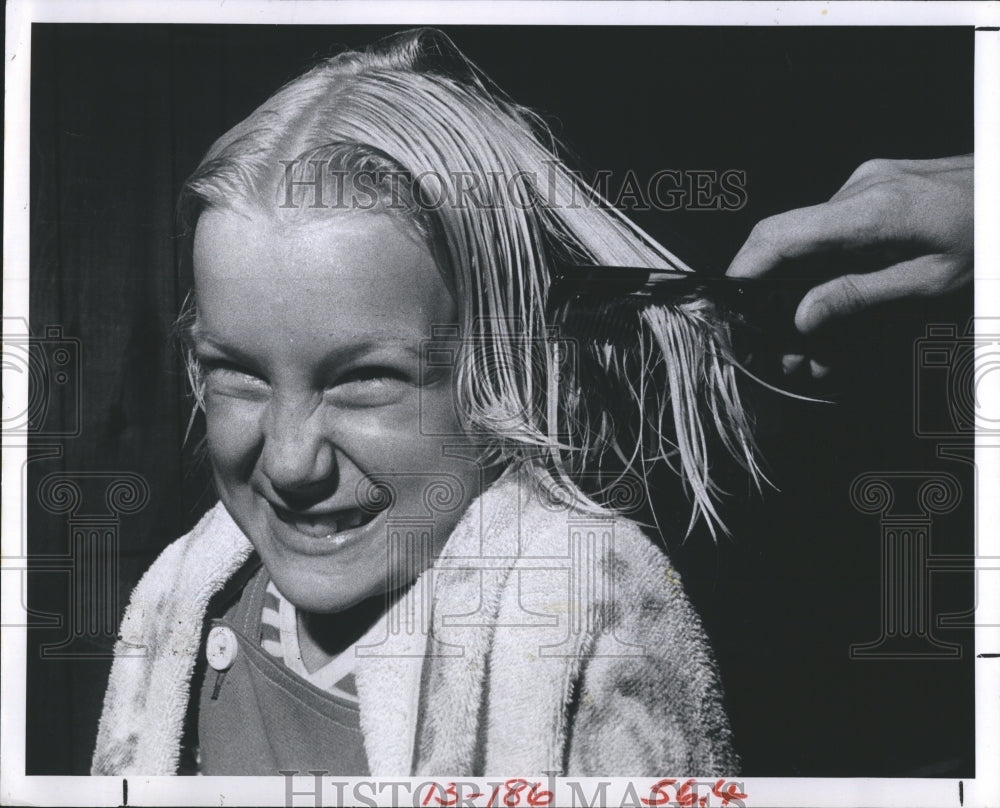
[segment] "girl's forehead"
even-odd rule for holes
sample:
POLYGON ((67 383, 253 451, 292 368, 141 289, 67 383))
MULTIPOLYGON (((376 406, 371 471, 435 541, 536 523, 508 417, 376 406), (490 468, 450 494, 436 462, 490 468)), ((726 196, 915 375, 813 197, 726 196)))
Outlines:
POLYGON ((207 211, 198 222, 194 247, 195 283, 199 316, 212 330, 253 336, 254 340, 266 342, 274 336, 281 342, 299 344, 320 334, 406 334, 429 338, 435 325, 455 323, 457 308, 428 247, 392 216, 366 212, 315 217, 302 227, 291 227, 256 212, 220 210, 207 211))
POLYGON ((397 216, 379 212, 325 211, 292 219, 270 215, 266 210, 243 206, 238 208, 210 209, 199 218, 194 237, 194 268, 196 276, 226 276, 234 279, 262 277, 279 278, 283 276, 335 275, 375 282, 390 280, 394 274, 400 280, 419 281, 428 267, 437 267, 428 247, 409 224, 397 216))

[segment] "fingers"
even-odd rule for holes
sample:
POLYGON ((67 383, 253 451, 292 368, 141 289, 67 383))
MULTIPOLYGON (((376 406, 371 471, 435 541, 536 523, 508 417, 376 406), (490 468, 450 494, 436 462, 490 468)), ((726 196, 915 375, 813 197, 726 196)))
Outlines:
POLYGON ((892 193, 891 189, 873 189, 863 199, 856 196, 832 200, 826 203, 794 210, 764 219, 754 228, 746 242, 731 263, 726 274, 735 277, 754 277, 764 275, 784 261, 829 250, 870 246, 891 239, 895 231, 891 218, 899 208, 892 199, 884 198, 892 193), (869 198, 873 193, 879 195, 877 201, 869 198))
POLYGON ((842 188, 828 202, 779 214, 763 220, 755 227, 726 273, 736 277, 753 277, 765 274, 786 260, 829 251, 918 242, 928 248, 928 252, 971 252, 972 194, 973 155, 969 154, 933 160, 870 160, 859 166, 842 188))
MULTIPOLYGON (((769 217, 756 226, 726 272, 728 276, 745 278, 764 276, 787 261, 816 256, 815 269, 826 269, 820 257, 835 258, 838 264, 850 260, 866 262, 861 271, 832 279, 809 290, 796 309, 795 324, 798 331, 811 336, 809 353, 821 353, 822 335, 818 334, 829 323, 885 302, 911 297, 936 295, 952 291, 971 281, 973 261, 972 192, 973 155, 969 154, 933 160, 870 160, 860 166, 830 201, 769 217), (871 272, 873 261, 891 266, 871 272)), ((819 379, 830 369, 814 356, 805 356, 800 349, 781 358, 783 371, 790 374, 807 365, 812 376, 819 379)))
MULTIPOLYGON (((949 257, 935 255, 901 262, 883 270, 865 274, 845 275, 811 289, 799 304, 795 318, 796 328, 805 335, 816 334, 823 331, 833 321, 865 310, 880 303, 912 297, 932 295, 947 291, 940 282, 942 278, 955 276, 948 270, 952 262, 949 257)), ((799 353, 782 356, 782 367, 785 374, 791 374, 806 366, 807 357, 799 353)), ((808 359, 809 374, 815 379, 822 379, 831 371, 827 362, 811 355, 808 359)))
POLYGON ((782 356, 782 370, 786 375, 794 373, 802 364, 806 358, 803 354, 791 353, 782 356))
POLYGON ((871 159, 863 163, 855 170, 833 198, 841 197, 865 192, 875 184, 887 182, 905 183, 914 177, 939 178, 950 172, 964 173, 969 176, 970 182, 974 162, 972 153, 950 157, 928 160, 871 159))
POLYGON ((864 274, 849 274, 819 285, 808 292, 798 306, 795 319, 796 328, 804 334, 815 332, 831 320, 856 313, 882 302, 945 292, 941 282, 943 278, 949 277, 948 266, 950 262, 946 256, 933 255, 902 262, 880 271, 864 274))

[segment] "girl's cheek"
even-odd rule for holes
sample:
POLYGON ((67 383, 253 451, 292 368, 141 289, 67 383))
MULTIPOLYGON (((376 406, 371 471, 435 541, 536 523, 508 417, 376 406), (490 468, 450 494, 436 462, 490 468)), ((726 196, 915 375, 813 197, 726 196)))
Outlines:
POLYGON ((436 384, 424 387, 418 390, 415 405, 411 407, 412 429, 424 439, 436 439, 437 443, 451 443, 465 435, 456 412, 455 394, 449 377, 436 384))
MULTIPOLYGON (((322 429, 327 440, 349 456, 366 472, 391 472, 403 469, 414 470, 442 465, 442 447, 456 443, 465 436, 456 414, 450 385, 433 388, 424 388, 415 396, 394 406, 349 410, 328 409, 322 429)), ((262 425, 268 404, 223 396, 209 396, 206 401, 206 424, 209 450, 217 473, 244 476, 251 474, 264 440, 262 425)))
POLYGON ((356 446, 359 438, 373 450, 393 453, 402 460, 404 455, 440 460, 443 446, 454 444, 464 438, 465 434, 455 413, 454 402, 451 389, 423 389, 415 396, 395 406, 341 415, 336 432, 345 436, 345 441, 356 446))
POLYGON ((252 469, 253 455, 260 442, 260 423, 262 412, 261 405, 223 399, 219 400, 210 398, 206 403, 206 427, 209 449, 214 464, 219 472, 233 471, 249 462, 252 469))

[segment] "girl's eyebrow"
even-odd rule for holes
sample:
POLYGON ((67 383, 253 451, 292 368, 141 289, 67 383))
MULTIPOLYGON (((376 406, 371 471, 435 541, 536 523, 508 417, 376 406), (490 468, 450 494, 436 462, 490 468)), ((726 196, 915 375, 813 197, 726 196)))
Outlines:
POLYGON ((218 354, 227 359, 231 359, 249 367, 255 363, 249 354, 237 347, 230 344, 195 324, 190 327, 188 335, 196 356, 202 351, 206 349, 218 354))
MULTIPOLYGON (((328 359, 332 361, 344 361, 389 348, 403 351, 415 358, 420 358, 425 338, 401 336, 382 332, 350 335, 350 340, 334 348, 330 353, 328 359)), ((189 337, 195 348, 206 347, 244 362, 253 362, 252 357, 245 351, 203 328, 196 322, 189 328, 189 337)))

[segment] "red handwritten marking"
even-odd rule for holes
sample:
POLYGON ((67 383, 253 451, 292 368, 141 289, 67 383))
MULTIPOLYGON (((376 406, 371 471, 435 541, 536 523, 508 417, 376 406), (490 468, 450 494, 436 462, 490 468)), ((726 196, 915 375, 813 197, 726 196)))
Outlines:
MULTIPOLYGON (((707 808, 710 804, 710 794, 699 795, 698 790, 699 786, 708 786, 708 783, 699 783, 697 779, 691 777, 679 785, 676 779, 664 778, 653 784, 649 798, 640 798, 643 804, 649 806, 664 806, 674 802, 682 808, 707 808), (672 786, 676 793, 672 796, 670 790, 672 786)), ((722 807, 729 806, 732 801, 747 798, 747 794, 741 791, 737 783, 728 783, 720 778, 711 789, 711 794, 720 799, 722 807)))
POLYGON ((685 781, 677 790, 677 795, 676 799, 679 805, 685 808, 694 805, 697 800, 697 796, 696 787, 697 783, 696 779, 692 778, 685 781))
POLYGON ((676 784, 677 779, 661 779, 651 787, 650 798, 640 798, 643 804, 650 806, 667 805, 671 800, 671 796, 667 788, 676 784))
POLYGON ((506 792, 503 800, 503 804, 512 808, 516 806, 520 805, 520 792, 530 785, 526 780, 519 778, 505 781, 506 792))
POLYGON ((536 782, 529 791, 527 799, 529 806, 547 806, 551 804, 554 797, 553 793, 548 790, 539 791, 541 784, 536 782))
MULTIPOLYGON (((543 790, 540 782, 531 782, 522 778, 513 778, 495 786, 489 796, 486 808, 519 808, 523 805, 533 808, 545 808, 553 804, 554 794, 549 790, 543 790)), ((640 798, 644 806, 666 806, 675 801, 680 808, 708 808, 710 796, 697 794, 699 785, 708 786, 708 783, 700 783, 694 778, 690 778, 679 784, 677 779, 663 778, 652 785, 649 798, 640 798), (676 792, 672 796, 671 787, 676 792)), ((456 783, 451 781, 445 786, 432 782, 421 804, 424 808, 433 804, 442 808, 453 808, 459 804, 460 796, 456 783)), ((734 801, 746 799, 748 794, 740 790, 740 784, 719 779, 711 787, 711 794, 719 799, 722 808, 726 808, 734 801)), ((485 793, 477 792, 466 795, 466 799, 478 799, 484 797, 485 793)))
POLYGON ((740 791, 736 783, 729 783, 723 792, 722 787, 725 782, 723 779, 719 779, 711 790, 713 794, 722 800, 722 806, 728 806, 731 800, 739 800, 747 798, 748 794, 740 791))
POLYGON ((458 802, 458 794, 455 782, 450 782, 446 788, 442 789, 437 784, 433 784, 427 795, 422 803, 423 807, 429 805, 433 796, 438 806, 455 806, 458 802), (440 796, 435 796, 443 790, 444 795, 451 798, 442 800, 440 796))
MULTIPOLYGON (((541 808, 551 805, 554 796, 552 792, 547 790, 541 790, 541 782, 532 783, 522 778, 513 778, 495 786, 487 801, 487 808, 497 808, 502 805, 508 808, 514 808, 521 805, 522 793, 525 798, 525 804, 533 808, 541 808)), ((470 796, 474 798, 484 796, 478 793, 470 796)))

